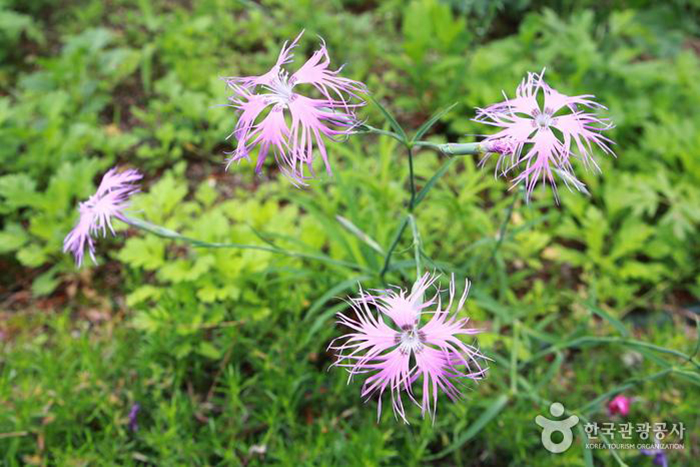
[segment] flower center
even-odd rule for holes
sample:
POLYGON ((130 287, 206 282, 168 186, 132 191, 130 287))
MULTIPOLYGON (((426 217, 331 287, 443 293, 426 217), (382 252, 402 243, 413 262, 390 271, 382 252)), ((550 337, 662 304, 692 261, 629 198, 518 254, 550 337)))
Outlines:
POLYGON ((396 334, 396 342, 399 346, 400 353, 406 354, 413 352, 417 353, 421 351, 423 347, 423 343, 425 340, 425 334, 419 330, 417 325, 405 325, 401 327, 401 332, 396 334))
POLYGON ((265 86, 266 89, 272 93, 267 95, 267 97, 272 104, 286 108, 294 99, 296 95, 293 91, 294 83, 290 81, 288 73, 285 71, 280 71, 279 75, 271 82, 269 86, 265 86))
POLYGON ((533 114, 534 122, 534 126, 541 130, 548 129, 553 123, 552 112, 546 108, 544 112, 536 111, 533 114))

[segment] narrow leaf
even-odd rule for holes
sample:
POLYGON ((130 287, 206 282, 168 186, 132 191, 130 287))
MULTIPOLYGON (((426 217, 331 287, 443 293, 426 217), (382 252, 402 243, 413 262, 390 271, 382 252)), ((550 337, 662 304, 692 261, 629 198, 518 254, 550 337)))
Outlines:
POLYGON ((372 238, 349 220, 339 215, 336 215, 336 219, 349 231, 366 244, 383 256, 385 255, 384 251, 378 243, 372 238))
POLYGON ((621 321, 607 312, 601 308, 590 302, 586 303, 588 310, 609 322, 622 336, 626 337, 630 334, 627 329, 621 321))
POLYGON ((362 281, 369 280, 371 276, 361 275, 343 281, 337 284, 328 290, 312 304, 308 310, 304 319, 307 320, 314 315, 330 300, 335 297, 341 292, 353 287, 362 281))
POLYGON ((436 123, 446 114, 455 107, 459 103, 454 103, 446 108, 435 113, 430 119, 423 123, 417 131, 412 141, 415 143, 417 141, 436 123))
POLYGON ((600 395, 575 411, 586 414, 592 410, 597 409, 601 403, 622 392, 631 388, 637 387, 646 382, 655 380, 664 377, 669 374, 674 373, 674 368, 668 368, 655 373, 641 377, 631 378, 624 383, 600 395))
POLYGON ((408 224, 409 219, 407 215, 399 225, 393 237, 393 239, 385 256, 384 265, 379 275, 383 277, 389 269, 391 258, 393 252, 397 246, 400 240, 402 235, 408 224))
POLYGON ((427 457, 426 460, 432 460, 440 458, 458 449, 468 441, 478 434, 488 423, 498 415, 508 402, 509 400, 507 395, 503 394, 495 399, 468 429, 446 449, 434 455, 427 457))
POLYGON ((586 434, 582 424, 579 424, 577 428, 579 432, 581 439, 583 454, 584 463, 586 467, 594 467, 593 457, 591 450, 586 447, 589 442, 588 434, 586 434))
POLYGON ((418 205, 428 193, 439 179, 446 173, 456 159, 450 158, 443 165, 431 178, 419 192, 416 197, 414 203, 414 207, 418 205))
POLYGON ((305 343, 309 343, 315 335, 326 323, 330 319, 349 306, 347 302, 340 302, 331 307, 318 316, 311 325, 307 331, 305 343))
POLYGON ((370 100, 376 105, 387 120, 396 133, 402 138, 402 142, 408 143, 408 139, 406 133, 397 121, 389 111, 380 103, 373 96, 369 95, 370 100))

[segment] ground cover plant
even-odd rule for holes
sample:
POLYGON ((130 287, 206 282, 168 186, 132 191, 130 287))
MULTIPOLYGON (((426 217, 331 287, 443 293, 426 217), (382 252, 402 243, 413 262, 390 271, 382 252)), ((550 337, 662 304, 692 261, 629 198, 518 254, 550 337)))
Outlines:
MULTIPOLYGON (((6 464, 259 464, 636 465, 689 464, 698 453, 698 358, 700 170, 695 129, 700 122, 697 5, 682 2, 549 5, 541 2, 233 2, 3 2, 0 9, 3 40, 0 76, 0 196, 3 275, 0 374, 0 451, 6 464), (349 364, 358 372, 349 384, 342 366, 348 328, 366 310, 369 323, 383 300, 374 294, 394 284, 431 312, 455 304, 404 330, 402 320, 387 338, 410 369, 372 395, 380 351, 349 364), (282 112, 306 102, 288 93, 296 85, 306 98, 326 101, 300 109, 298 130, 267 133, 245 125, 246 104, 269 92, 282 112), (611 423, 684 425, 684 433, 667 435, 683 449, 619 448, 620 434, 593 433, 591 426, 611 423), (554 417, 553 401, 580 419, 571 448, 557 455, 544 448, 536 416, 554 417), (289 81, 301 64, 319 49, 319 36, 339 73, 325 90, 314 73, 289 81), (453 323, 470 334, 428 366, 422 356, 435 350, 434 323, 453 323), (283 43, 294 46, 295 65, 275 83, 234 79, 263 75, 279 61, 283 43), (585 133, 595 148, 570 135, 592 130, 564 124, 562 116, 587 111, 595 132, 616 145, 585 133), (595 94, 559 113, 541 100, 550 88, 568 96, 595 94), (80 269, 64 251, 64 239, 86 211, 88 222, 65 246, 76 255, 95 240, 80 269), (429 274, 441 275, 442 303, 429 301, 435 290, 410 289, 429 274), (535 89, 529 107, 503 114, 494 103, 527 96, 535 89), (472 380, 451 403, 449 380, 457 375, 472 380), (532 119, 527 141, 517 142, 518 117, 532 119), (232 93, 240 113, 222 105, 232 93), (581 107, 593 101, 610 109, 581 107), (601 171, 583 170, 594 161, 601 171)), ((281 124, 272 106, 258 116, 281 124)), ((385 315, 400 295, 385 295, 385 315)))

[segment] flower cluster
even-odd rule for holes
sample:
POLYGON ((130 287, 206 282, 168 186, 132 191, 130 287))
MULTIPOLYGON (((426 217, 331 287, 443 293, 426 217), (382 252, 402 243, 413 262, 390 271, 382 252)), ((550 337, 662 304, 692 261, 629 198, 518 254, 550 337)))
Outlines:
MULTIPOLYGON (((394 414, 408 424, 403 403, 402 391, 421 408, 422 415, 435 417, 438 394, 442 390, 452 401, 461 397, 459 386, 466 380, 478 380, 484 377, 486 370, 479 361, 485 358, 474 346, 464 343, 458 336, 462 335, 469 336, 481 332, 467 326, 469 320, 450 313, 455 295, 454 276, 450 282, 449 303, 443 308, 439 289, 433 297, 427 300, 423 298, 428 289, 435 283, 438 277, 425 274, 415 283, 411 292, 400 289, 390 289, 371 294, 361 290, 358 297, 349 299, 353 315, 339 314, 338 322, 353 331, 333 341, 330 346, 337 354, 337 360, 334 365, 348 368, 349 379, 358 374, 369 374, 362 387, 361 395, 367 400, 376 394, 378 398, 378 416, 381 415, 382 397, 388 388, 394 414), (422 378, 422 393, 420 403, 414 396, 413 382, 422 378), (431 317, 425 324, 421 322, 424 315, 431 317)), ((457 306, 457 311, 463 307, 469 289, 468 282, 457 306)))
POLYGON ((126 221, 123 211, 128 205, 128 198, 140 189, 135 183, 143 177, 138 171, 131 169, 119 172, 116 167, 108 171, 103 177, 95 194, 89 197, 86 201, 79 204, 80 217, 78 223, 65 238, 63 251, 72 253, 79 267, 82 263, 86 245, 90 256, 96 264, 93 236, 100 232, 106 237, 107 229, 114 235, 115 233, 111 221, 113 217, 126 221))
MULTIPOLYGON (((399 288, 368 292, 361 289, 358 296, 349 299, 350 312, 338 314, 338 323, 349 328, 350 332, 334 340, 329 347, 338 355, 334 365, 348 369, 350 379, 359 374, 367 375, 360 392, 365 401, 376 396, 380 416, 383 397, 388 391, 395 416, 408 423, 404 402, 405 396, 419 407, 423 416, 435 419, 439 392, 456 401, 462 396, 462 385, 485 378, 487 369, 479 349, 463 340, 481 331, 468 326, 468 319, 457 317, 468 296, 468 282, 454 309, 456 290, 454 275, 450 281, 448 302, 444 308, 440 289, 430 298, 426 298, 427 291, 436 284, 439 276, 426 274, 417 279, 410 291, 399 288)), ((283 173, 297 185, 303 185, 314 173, 314 161, 318 153, 329 175, 331 170, 325 141, 347 137, 360 123, 354 111, 365 103, 360 96, 368 91, 363 83, 340 76, 342 68, 330 70, 330 59, 324 42, 298 70, 291 74, 284 68, 293 61, 293 53, 304 31, 290 43, 285 42, 273 67, 263 75, 224 78, 231 92, 230 105, 240 112, 231 136, 237 140, 227 164, 250 158, 251 151, 257 150, 256 172, 260 172, 271 151, 283 173)), ((589 110, 603 107, 589 95, 565 96, 545 83, 542 74, 529 73, 517 89, 515 98, 478 110, 476 120, 501 129, 480 143, 470 143, 466 149, 448 154, 499 154, 496 170, 506 174, 519 171, 513 180, 524 185, 529 197, 539 180, 554 186, 555 172, 569 186, 581 190, 586 189, 574 175, 572 161, 578 158, 586 168, 600 169, 592 154, 594 145, 613 157, 612 141, 602 134, 613 126, 607 119, 595 117, 589 110)), ((126 218, 124 211, 142 176, 138 171, 112 169, 105 174, 95 194, 79 205, 80 219, 64 241, 64 252, 71 252, 80 267, 86 249, 95 263, 94 237, 114 232, 111 219, 116 218, 136 226, 147 224, 126 218)), ((608 405, 610 413, 628 414, 630 400, 619 395, 608 405)), ((134 432, 137 428, 138 404, 134 404, 129 413, 129 425, 134 432)), ((206 243, 178 236, 200 246, 206 243)), ((417 145, 430 143, 413 141, 405 146, 417 145)), ((388 132, 365 126, 380 134, 388 132)))
POLYGON ((249 154, 254 147, 258 148, 256 171, 260 171, 271 149, 281 170, 296 184, 304 184, 309 177, 306 172, 313 176, 314 149, 319 152, 329 175, 331 170, 324 138, 334 139, 348 135, 358 123, 354 110, 364 104, 357 94, 367 92, 363 83, 339 76, 342 67, 337 70, 329 70, 330 60, 325 42, 292 76, 282 67, 292 62, 293 52, 304 31, 290 44, 285 43, 274 66, 265 74, 258 76, 234 77, 224 78, 233 94, 229 99, 232 106, 241 112, 232 134, 237 139, 237 145, 230 158, 227 166, 242 159, 249 159, 249 154), (299 86, 305 84, 313 86, 321 97, 316 98, 300 93, 299 86))
POLYGON ((501 128, 499 132, 489 136, 482 143, 487 151, 500 154, 495 171, 505 175, 512 171, 521 170, 514 180, 515 184, 524 183, 529 197, 539 180, 550 183, 556 192, 554 172, 562 179, 567 187, 583 190, 584 186, 574 175, 572 160, 578 157, 585 168, 600 170, 592 154, 593 146, 598 146, 604 153, 615 156, 610 148, 611 140, 601 134, 613 127, 609 119, 597 117, 585 109, 605 108, 591 99, 592 95, 567 96, 550 87, 544 80, 544 70, 541 74, 531 73, 518 86, 515 97, 477 111, 476 121, 501 128))

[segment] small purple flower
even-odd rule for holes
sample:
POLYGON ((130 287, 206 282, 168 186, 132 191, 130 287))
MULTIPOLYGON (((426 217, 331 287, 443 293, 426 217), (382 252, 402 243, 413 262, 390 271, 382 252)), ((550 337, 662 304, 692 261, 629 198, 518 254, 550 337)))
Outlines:
POLYGON ((324 42, 299 70, 290 76, 283 66, 292 62, 292 53, 304 31, 290 44, 285 42, 276 63, 271 70, 261 76, 231 77, 225 79, 233 94, 229 99, 232 106, 241 112, 232 134, 237 140, 237 145, 228 161, 227 169, 231 163, 246 159, 253 148, 259 148, 255 172, 260 172, 268 154, 272 151, 281 170, 296 184, 302 184, 310 177, 305 174, 306 168, 313 177, 314 148, 318 150, 329 174, 331 170, 323 137, 331 139, 347 136, 358 123, 354 110, 364 104, 357 94, 367 92, 364 84, 338 75, 342 69, 329 70, 330 59, 324 42), (314 98, 300 94, 297 86, 306 84, 313 86, 322 98, 314 98))
POLYGON ((607 408, 610 415, 614 415, 618 413, 624 416, 628 415, 630 408, 631 403, 631 399, 623 395, 618 395, 611 400, 608 404, 607 408))
POLYGON ((111 221, 112 217, 126 221, 123 211, 128 205, 128 198, 140 189, 135 183, 143 177, 138 171, 130 169, 118 173, 116 167, 109 170, 104 176, 95 194, 89 197, 88 200, 79 204, 80 219, 72 231, 65 237, 63 251, 72 253, 78 266, 82 265, 85 247, 86 245, 90 256, 96 264, 93 236, 101 231, 102 235, 106 236, 108 227, 113 236, 115 233, 111 221))
MULTIPOLYGON (((450 282, 449 303, 443 309, 439 291, 430 299, 423 299, 424 295, 438 278, 427 273, 415 283, 411 292, 401 289, 379 291, 378 295, 372 295, 360 290, 359 296, 349 301, 355 316, 338 314, 338 323, 351 328, 351 332, 333 341, 328 348, 335 350, 338 358, 333 366, 347 367, 350 379, 357 374, 369 374, 362 387, 361 396, 367 400, 377 393, 378 397, 378 418, 381 414, 383 393, 389 389, 394 414, 407 423, 402 397, 402 391, 420 408, 422 416, 431 415, 434 421, 437 404, 438 393, 442 391, 453 401, 461 397, 460 385, 467 380, 481 380, 487 371, 478 360, 485 358, 476 347, 464 343, 458 336, 463 335, 470 336, 481 332, 467 326, 468 320, 450 313, 455 295, 454 276, 450 282), (419 403, 414 394, 413 383, 422 377, 422 395, 419 403), (421 324, 422 315, 432 315, 427 323, 421 324)), ((457 312, 463 307, 469 289, 468 282, 457 306, 457 312)))
POLYGON ((529 73, 517 88, 516 97, 477 111, 475 120, 502 129, 498 133, 488 136, 483 143, 487 151, 500 154, 495 171, 504 174, 517 169, 521 170, 514 180, 514 184, 524 183, 529 197, 540 178, 544 184, 549 182, 557 194, 553 173, 560 175, 567 187, 583 191, 585 186, 574 176, 572 159, 579 159, 585 168, 600 169, 592 154, 593 146, 598 146, 604 153, 615 156, 609 145, 614 143, 601 133, 614 127, 609 119, 597 117, 583 109, 606 108, 592 100, 592 95, 567 96, 558 92, 543 80, 544 70, 541 74, 529 73), (537 101, 541 93, 543 106, 537 101))
POLYGON ((641 449, 640 452, 644 455, 653 457, 653 464, 662 467, 668 467, 668 460, 664 450, 659 447, 661 446, 657 443, 653 449, 641 449))
POLYGON ((134 403, 132 406, 128 415, 129 423, 129 429, 133 432, 138 431, 137 416, 140 409, 140 405, 138 403, 134 403))

